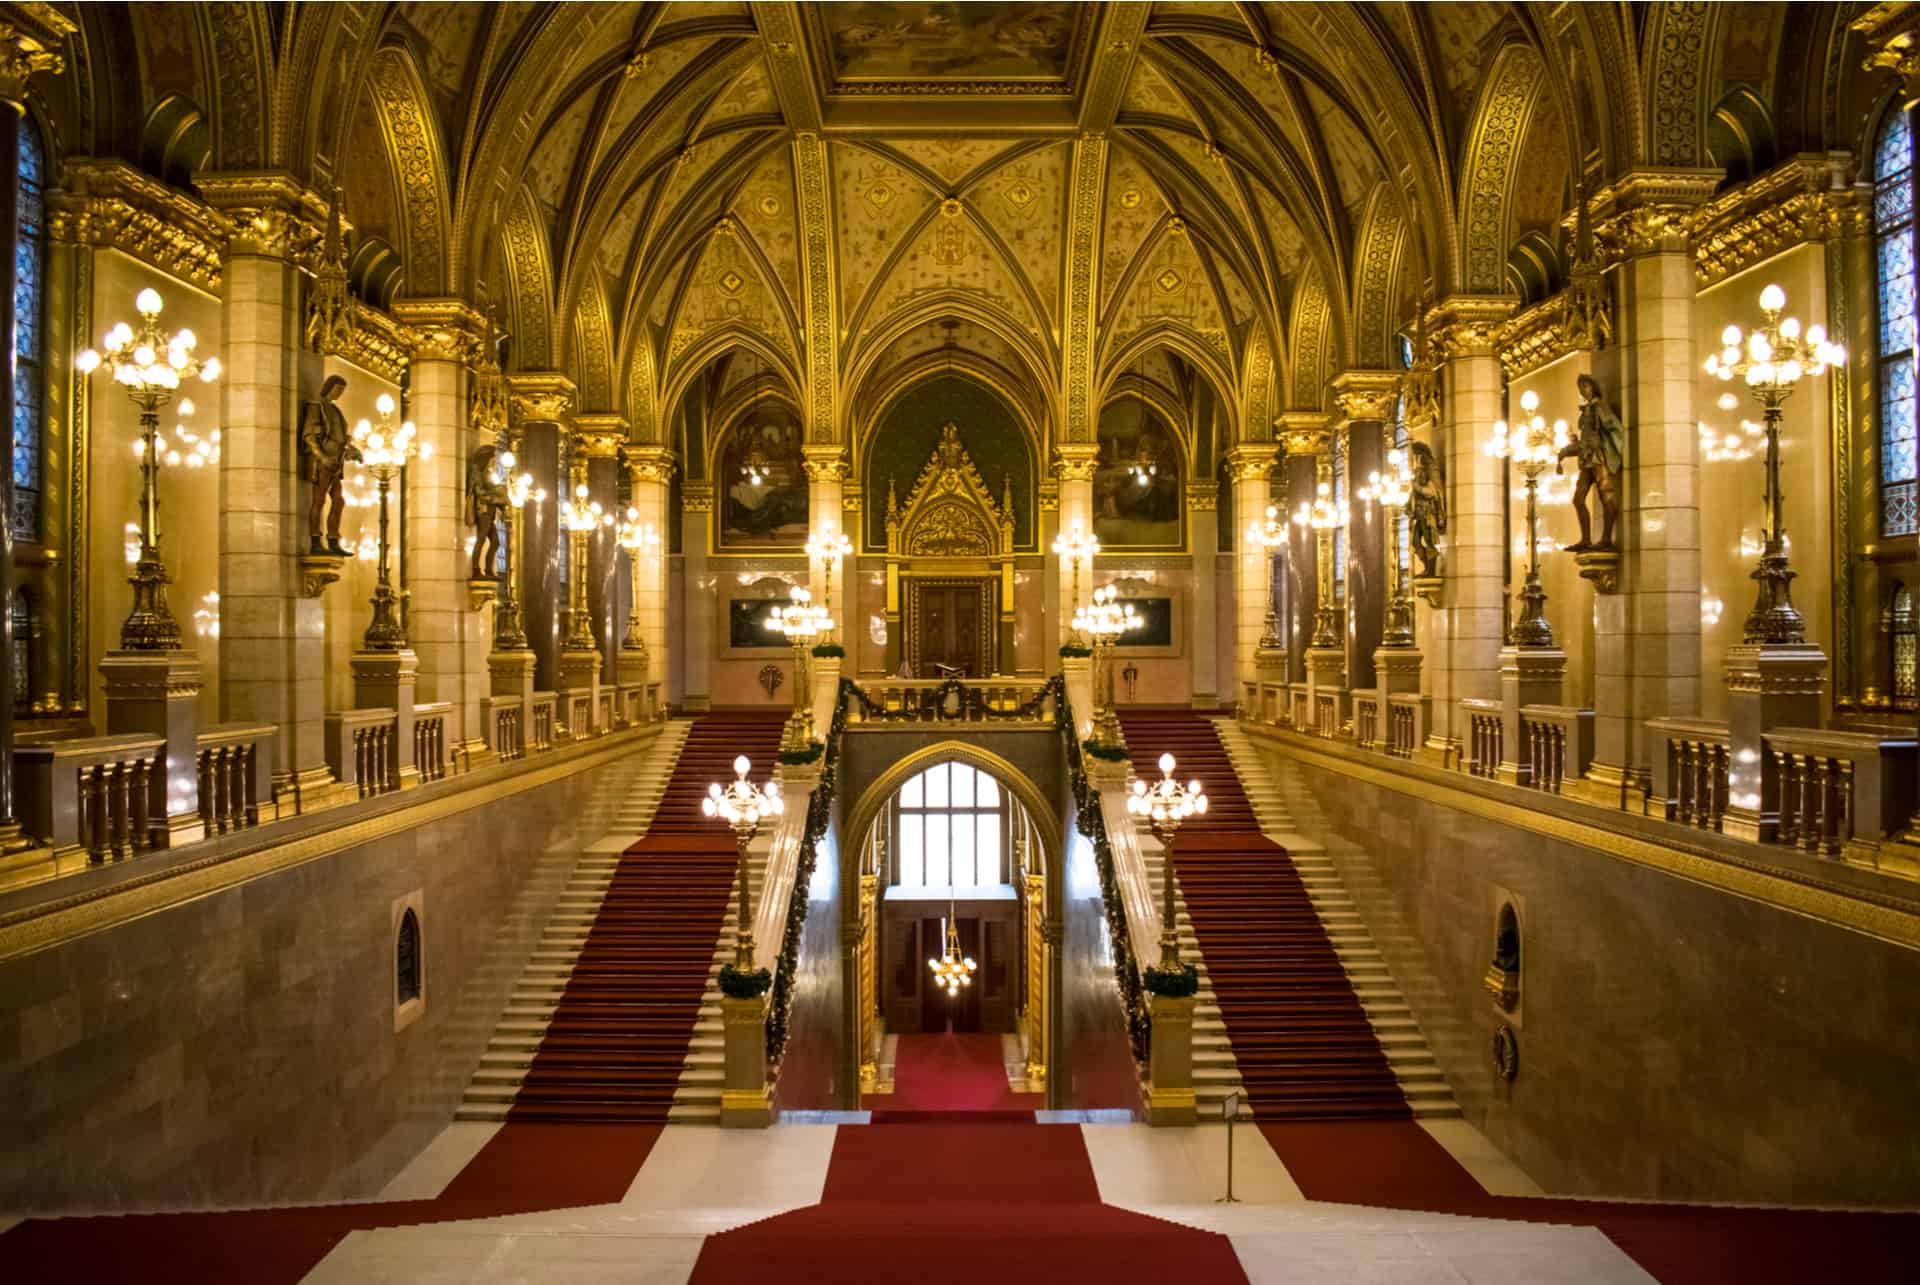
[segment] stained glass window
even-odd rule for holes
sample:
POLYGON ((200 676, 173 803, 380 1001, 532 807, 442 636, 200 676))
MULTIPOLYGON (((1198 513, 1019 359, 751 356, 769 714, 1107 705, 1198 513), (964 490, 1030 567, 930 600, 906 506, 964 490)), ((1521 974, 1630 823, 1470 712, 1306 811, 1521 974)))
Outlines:
POLYGON ((40 536, 41 465, 43 440, 43 302, 45 269, 44 152, 38 129, 30 116, 22 116, 19 127, 17 223, 15 257, 14 416, 12 533, 17 539, 38 540, 40 536))
POLYGON ((1874 210, 1877 250, 1879 328, 1878 343, 1881 437, 1881 529, 1884 536, 1908 535, 1920 528, 1920 514, 1916 514, 1916 298, 1913 141, 1908 114, 1896 104, 1883 123, 1876 146, 1874 210))

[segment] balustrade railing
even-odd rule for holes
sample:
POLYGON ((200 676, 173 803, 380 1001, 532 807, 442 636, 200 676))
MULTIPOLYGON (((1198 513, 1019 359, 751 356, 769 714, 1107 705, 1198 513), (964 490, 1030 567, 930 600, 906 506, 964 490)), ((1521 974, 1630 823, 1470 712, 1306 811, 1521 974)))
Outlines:
POLYGON ((272 725, 235 723, 206 728, 196 736, 196 776, 199 794, 199 812, 206 832, 209 836, 258 826, 261 804, 271 798, 271 758, 274 729, 272 725))
POLYGON ((446 728, 453 708, 450 701, 414 705, 414 763, 420 782, 425 783, 444 779, 449 769, 446 728))
POLYGON ((1059 695, 1059 679, 994 678, 931 680, 888 679, 851 687, 847 720, 849 726, 878 723, 963 721, 968 722, 1019 722, 1054 723, 1059 695))
POLYGON ((1381 704, 1377 692, 1369 690, 1357 690, 1352 693, 1354 742, 1358 748, 1372 750, 1381 748, 1382 732, 1380 713, 1381 704))
POLYGON ((1592 756, 1594 717, 1592 710, 1563 706, 1527 705, 1520 709, 1521 760, 1528 778, 1522 783, 1550 793, 1561 793, 1566 780, 1577 780, 1584 775, 1592 756))
POLYGON ((1313 732, 1314 727, 1309 689, 1303 684, 1290 684, 1288 688, 1288 717, 1292 726, 1302 732, 1313 732))
POLYGON ((328 760, 337 780, 355 789, 358 797, 363 799, 387 793, 399 788, 397 744, 397 719, 393 710, 376 708, 342 711, 329 714, 326 719, 328 760))
POLYGON ((481 724, 489 745, 496 757, 502 760, 514 760, 525 756, 526 748, 524 733, 524 712, 521 697, 488 695, 481 698, 481 724))
POLYGON ((57 855, 85 850, 93 863, 122 859, 153 846, 152 827, 165 821, 164 740, 134 733, 17 746, 15 754, 19 817, 24 833, 53 847, 57 855))
POLYGON ((1468 698, 1459 702, 1468 734, 1463 749, 1462 767, 1471 775, 1488 779, 1495 779, 1504 749, 1503 707, 1500 701, 1468 698))
POLYGON ((1411 758, 1416 750, 1424 741, 1426 730, 1428 698, 1415 693, 1401 693, 1388 697, 1388 734, 1385 749, 1388 754, 1400 758, 1411 758))
POLYGON ((523 743, 524 749, 541 753, 548 750, 553 746, 556 727, 556 692, 535 692, 527 727, 527 738, 523 743))
POLYGON ((585 730, 575 734, 580 737, 609 731, 615 726, 616 692, 611 688, 600 688, 593 710, 595 722, 585 730))
POLYGON ((1774 728, 1762 737, 1779 788, 1777 842, 1821 855, 1840 856, 1856 841, 1874 843, 1903 828, 1913 813, 1915 737, 1801 728, 1774 728))
POLYGON ((1728 772, 1732 748, 1726 723, 1684 719, 1653 719, 1646 722, 1658 745, 1664 741, 1664 751, 1653 754, 1653 775, 1650 798, 1660 806, 1666 819, 1701 829, 1720 830, 1728 803, 1728 772))

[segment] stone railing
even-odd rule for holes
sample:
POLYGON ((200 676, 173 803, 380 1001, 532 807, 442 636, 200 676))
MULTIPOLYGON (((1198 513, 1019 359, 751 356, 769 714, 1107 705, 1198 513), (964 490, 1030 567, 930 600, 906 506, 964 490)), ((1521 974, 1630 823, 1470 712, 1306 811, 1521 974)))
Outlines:
POLYGON ((199 813, 207 836, 222 834, 259 825, 261 805, 271 801, 271 762, 274 727, 266 724, 231 723, 200 730, 196 738, 196 775, 199 793, 199 813))
POLYGON ((446 728, 452 709, 452 703, 443 701, 414 705, 414 746, 413 761, 421 783, 443 779, 450 769, 446 728))
POLYGON ((648 704, 648 694, 651 684, 632 683, 619 685, 616 692, 617 723, 626 726, 638 726, 650 720, 652 716, 648 704))
POLYGON ((596 710, 593 693, 581 690, 569 690, 548 695, 556 704, 559 736, 575 740, 583 740, 593 735, 596 710))
POLYGON ((667 708, 663 684, 659 681, 650 681, 646 686, 646 696, 644 708, 646 719, 653 722, 667 717, 667 708))
POLYGON ((1387 736, 1385 750, 1391 756, 1410 759, 1424 742, 1427 733, 1429 698, 1415 693, 1399 693, 1389 697, 1387 736))
POLYGON ((1057 680, 1009 678, 928 680, 886 679, 851 688, 846 725, 910 722, 1028 722, 1053 725, 1059 698, 1057 680))
POLYGON ((556 709, 557 695, 553 692, 535 692, 524 733, 523 747, 530 752, 545 752, 553 747, 556 730, 556 709))
POLYGON ((1592 760, 1594 739, 1594 714, 1592 710, 1564 706, 1526 705, 1520 709, 1521 763, 1526 773, 1524 784, 1556 794, 1561 793, 1565 782, 1582 778, 1592 760))
POLYGON ((1354 742, 1358 748, 1371 750, 1380 748, 1384 730, 1381 719, 1381 703, 1377 690, 1357 689, 1352 692, 1353 726, 1354 742))
POLYGON ((504 760, 519 759, 525 755, 524 716, 521 697, 490 695, 481 697, 481 726, 489 747, 497 758, 504 760))
POLYGON ((1491 779, 1495 777, 1502 758, 1504 741, 1502 703, 1497 700, 1467 698, 1459 701, 1463 724, 1468 732, 1462 757, 1462 768, 1473 776, 1491 779))
POLYGON ((54 848, 55 856, 86 851, 91 862, 121 859, 153 846, 152 827, 165 818, 163 739, 136 733, 21 745, 14 750, 20 821, 26 834, 54 848))
POLYGON ((361 799, 387 793, 399 788, 398 753, 398 726, 395 710, 375 708, 340 711, 326 716, 326 752, 328 764, 338 781, 353 788, 361 799))
POLYGON ((1779 785, 1777 842, 1828 856, 1840 856, 1857 840, 1873 845, 1905 827, 1914 813, 1915 739, 1869 733, 1799 728, 1774 728, 1763 735, 1765 752, 1774 764, 1779 785))
POLYGON ((602 687, 598 692, 594 708, 595 723, 593 728, 584 733, 576 732, 576 737, 609 731, 616 725, 616 700, 617 692, 612 687, 602 687))
POLYGON ((1649 801, 1666 819, 1701 829, 1720 830, 1727 806, 1731 741, 1726 723, 1684 719, 1651 719, 1646 724, 1655 741, 1649 801))
POLYGON ((1287 718, 1291 726, 1300 731, 1309 733, 1314 731, 1314 727, 1309 689, 1303 684, 1289 684, 1287 690, 1287 718))

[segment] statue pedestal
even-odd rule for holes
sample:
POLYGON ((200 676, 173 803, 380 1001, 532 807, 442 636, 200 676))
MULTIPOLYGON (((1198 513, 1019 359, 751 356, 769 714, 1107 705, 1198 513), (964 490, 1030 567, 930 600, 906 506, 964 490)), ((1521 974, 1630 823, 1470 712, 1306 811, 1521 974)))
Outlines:
POLYGON ((1345 685, 1345 653, 1343 647, 1309 648, 1306 657, 1307 681, 1311 727, 1305 730, 1327 738, 1336 737, 1351 716, 1345 685), (1327 703, 1329 695, 1332 699, 1330 709, 1327 703))
POLYGON ((729 1128, 763 1128, 772 1124, 774 1116, 766 1075, 766 998, 723 998, 724 1068, 720 1124, 729 1128))
POLYGON ((356 709, 394 709, 396 718, 396 740, 394 752, 399 788, 404 789, 419 785, 419 774, 414 741, 414 711, 418 666, 416 652, 403 648, 392 652, 359 651, 352 654, 350 660, 356 709))
POLYGON ((1496 779, 1506 784, 1527 784, 1531 769, 1522 744, 1521 708, 1530 705, 1559 705, 1562 700, 1566 662, 1566 652, 1552 647, 1506 647, 1500 653, 1500 686, 1502 710, 1501 760, 1496 769, 1496 779))
POLYGON ((1190 1126, 1196 1123, 1197 1116, 1192 1067, 1192 1027, 1196 1000, 1192 997, 1173 997, 1154 995, 1150 997, 1151 1031, 1149 1080, 1147 1111, 1149 1125, 1156 1126, 1190 1126))
POLYGON ((110 650, 101 662, 107 712, 107 735, 139 733, 165 740, 162 779, 150 782, 148 817, 153 818, 152 841, 155 847, 175 847, 197 841, 206 835, 200 809, 197 754, 197 699, 203 683, 202 670, 196 654, 182 650, 142 651, 110 650))
POLYGON ((1814 644, 1745 644, 1729 648, 1724 661, 1729 742, 1728 791, 1722 833, 1753 842, 1773 842, 1778 834, 1780 797, 1778 770, 1763 749, 1763 734, 1775 727, 1820 727, 1822 697, 1828 661, 1823 651, 1814 644))

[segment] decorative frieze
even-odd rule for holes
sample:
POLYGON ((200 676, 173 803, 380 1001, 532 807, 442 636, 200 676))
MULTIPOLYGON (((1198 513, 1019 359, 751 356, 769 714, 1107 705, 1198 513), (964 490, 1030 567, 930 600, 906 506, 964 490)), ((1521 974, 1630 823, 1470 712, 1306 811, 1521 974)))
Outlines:
POLYGON ((226 242, 225 231, 209 206, 117 160, 77 158, 66 162, 63 188, 47 192, 48 233, 56 242, 118 250, 166 275, 212 292, 220 289, 226 242))
POLYGON ((670 481, 674 466, 674 457, 671 448, 657 445, 639 446, 629 444, 626 448, 625 455, 631 479, 636 484, 665 484, 670 481))
POLYGON ((1852 233, 1865 234, 1871 230, 1871 188, 1846 184, 1842 159, 1819 154, 1795 157, 1701 208, 1693 219, 1692 232, 1696 279, 1702 286, 1713 284, 1799 245, 1852 233))
POLYGON ((254 255, 288 260, 312 274, 321 271, 330 203, 309 190, 288 172, 208 173, 195 180, 226 236, 226 255, 254 255))
POLYGON ((482 358, 481 339, 486 330, 486 318, 464 300, 453 298, 407 299, 395 301, 393 311, 400 327, 400 337, 411 358, 420 361, 447 361, 474 364, 482 358))
POLYGON ((363 369, 393 382, 399 381, 409 362, 409 347, 403 328, 384 311, 356 299, 350 301, 352 325, 338 354, 363 369))

